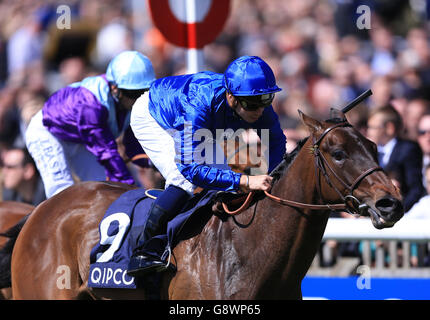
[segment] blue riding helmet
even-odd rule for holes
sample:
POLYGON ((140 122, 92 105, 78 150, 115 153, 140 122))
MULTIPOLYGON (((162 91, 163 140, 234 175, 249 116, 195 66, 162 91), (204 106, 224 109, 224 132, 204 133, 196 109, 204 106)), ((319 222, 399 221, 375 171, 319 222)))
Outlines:
POLYGON ((152 82, 156 79, 151 61, 144 55, 136 51, 124 51, 114 57, 107 67, 106 76, 107 80, 117 85, 119 89, 132 90, 138 90, 150 88, 152 82))
POLYGON ((274 93, 283 90, 277 86, 274 74, 269 65, 260 58, 256 56, 242 56, 231 63, 226 70, 224 74, 224 85, 229 92, 235 96, 255 96, 274 93))

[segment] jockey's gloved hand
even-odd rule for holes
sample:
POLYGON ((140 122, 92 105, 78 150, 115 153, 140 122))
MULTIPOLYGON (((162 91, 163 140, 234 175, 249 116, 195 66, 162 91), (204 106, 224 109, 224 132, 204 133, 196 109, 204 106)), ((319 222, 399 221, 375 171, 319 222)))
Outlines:
POLYGON ((272 185, 272 181, 273 179, 271 176, 267 175, 258 175, 256 176, 242 175, 240 179, 240 183, 239 185, 241 190, 245 192, 256 191, 260 190, 261 191, 270 191, 272 185))

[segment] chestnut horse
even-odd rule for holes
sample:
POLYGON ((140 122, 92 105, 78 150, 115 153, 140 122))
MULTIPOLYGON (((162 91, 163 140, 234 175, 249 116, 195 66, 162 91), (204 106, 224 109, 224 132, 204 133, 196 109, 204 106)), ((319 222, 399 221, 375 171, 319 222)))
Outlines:
MULTIPOLYGON (((3 248, 5 246, 7 239, 6 235, 8 230, 16 224, 33 210, 34 206, 24 203, 12 201, 0 201, 0 248, 3 248)), ((0 299, 11 299, 12 295, 10 287, 0 289, 0 299)), ((8 276, 2 274, 0 277, 0 283, 3 278, 8 276)), ((6 257, 7 260, 10 260, 10 257, 6 257)), ((0 254, 0 260, 3 258, 0 254)))
MULTIPOLYGON (((274 173, 276 180, 270 194, 252 205, 234 219, 221 219, 213 214, 199 234, 178 244, 173 251, 176 260, 177 272, 163 274, 161 289, 162 298, 175 299, 301 299, 301 283, 319 247, 331 209, 347 207, 355 213, 369 215, 375 228, 391 227, 404 215, 400 194, 377 163, 376 146, 348 124, 342 113, 339 123, 320 122, 300 113, 302 120, 310 131, 310 135, 302 147, 286 157, 274 173)), ((145 291, 138 289, 93 289, 87 287, 90 250, 99 242, 98 225, 109 205, 123 193, 133 187, 114 183, 98 182, 86 182, 72 186, 38 206, 24 225, 16 241, 11 262, 13 299, 133 298, 145 298, 145 291)))

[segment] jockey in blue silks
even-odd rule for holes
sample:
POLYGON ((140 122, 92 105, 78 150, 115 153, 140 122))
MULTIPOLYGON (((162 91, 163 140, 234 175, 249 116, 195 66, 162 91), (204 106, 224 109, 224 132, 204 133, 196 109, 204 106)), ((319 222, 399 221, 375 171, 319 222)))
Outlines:
POLYGON ((106 180, 115 181, 131 184, 135 182, 118 151, 115 139, 124 133, 123 142, 126 148, 127 155, 132 156, 143 151, 129 128, 130 116, 130 111, 136 100, 147 91, 155 78, 153 67, 149 59, 141 53, 134 51, 124 51, 112 59, 107 68, 106 74, 86 78, 81 81, 70 85, 52 94, 41 109, 31 120, 26 132, 26 145, 36 163, 44 184, 47 199, 74 184, 73 173, 82 181, 97 180, 106 180))
MULTIPOLYGON (((197 186, 207 189, 230 191, 270 190, 272 178, 268 175, 249 176, 234 172, 224 163, 214 163, 212 155, 208 162, 209 149, 202 148, 203 143, 201 137, 209 132, 215 138, 217 129, 258 129, 269 129, 269 172, 281 161, 286 149, 286 139, 281 129, 277 115, 271 106, 275 93, 281 90, 277 85, 273 72, 266 62, 255 56, 243 56, 232 62, 223 75, 207 71, 194 74, 168 77, 156 80, 150 87, 149 94, 138 99, 132 109, 130 124, 135 136, 150 159, 166 180, 166 188, 154 202, 150 210, 148 221, 141 232, 138 245, 130 260, 128 271, 129 276, 140 276, 150 271, 162 271, 166 269, 167 263, 158 257, 145 252, 145 243, 155 236, 166 232, 167 223, 179 213, 197 186)), ((209 139, 209 144, 218 145, 209 139)))

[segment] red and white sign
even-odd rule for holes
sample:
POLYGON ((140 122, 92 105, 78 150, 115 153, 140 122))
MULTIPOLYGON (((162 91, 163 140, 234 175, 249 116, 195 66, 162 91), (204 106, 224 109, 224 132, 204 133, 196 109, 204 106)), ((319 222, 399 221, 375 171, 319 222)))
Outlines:
POLYGON ((222 30, 229 13, 230 0, 148 0, 150 10, 153 22, 167 40, 172 43, 178 46, 193 49, 200 49, 213 41, 222 30))

